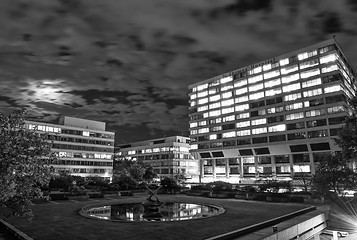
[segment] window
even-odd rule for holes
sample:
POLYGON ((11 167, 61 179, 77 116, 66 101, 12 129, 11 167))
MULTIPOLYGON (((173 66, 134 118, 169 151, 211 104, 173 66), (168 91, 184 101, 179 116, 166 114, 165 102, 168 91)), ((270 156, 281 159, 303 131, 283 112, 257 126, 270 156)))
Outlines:
POLYGON ((266 71, 271 69, 272 68, 272 64, 266 64, 264 65, 263 66, 263 71, 266 71))
POLYGON ((250 121, 242 121, 244 122, 240 122, 236 123, 236 127, 239 128, 247 127, 250 126, 250 121))
POLYGON ((237 111, 243 111, 249 109, 249 104, 241 104, 243 105, 239 105, 235 106, 235 111, 239 112, 237 111))
POLYGON ((323 115, 325 114, 325 109, 316 109, 318 110, 314 110, 306 111, 305 113, 306 117, 313 117, 323 115))
POLYGON ((209 140, 216 140, 217 138, 217 134, 211 134, 213 135, 209 135, 209 140))
POLYGON ((213 126, 215 127, 210 127, 210 131, 212 132, 221 131, 222 130, 222 126, 213 126))
POLYGON ((274 136, 269 136, 269 142, 277 142, 286 141, 286 136, 284 135, 276 135, 274 136))
POLYGON ((343 124, 345 120, 345 117, 335 117, 331 118, 328 118, 329 125, 343 124))
POLYGON ((278 79, 269 80, 271 81, 266 81, 264 84, 265 88, 267 88, 279 85, 281 84, 281 82, 280 78, 276 78, 278 79))
POLYGON ((265 106, 265 101, 264 100, 260 100, 262 101, 251 102, 249 105, 251 109, 260 107, 265 106))
POLYGON ((261 84, 257 84, 249 86, 249 92, 251 92, 263 89, 263 83, 259 83, 261 84))
POLYGON ((231 84, 227 85, 221 86, 221 91, 226 91, 233 88, 233 84, 231 84))
POLYGON ((198 104, 204 104, 208 103, 208 98, 203 98, 198 100, 198 104))
POLYGON ((209 109, 212 109, 221 107, 221 103, 219 102, 217 102, 209 105, 209 109))
POLYGON ((210 102, 213 102, 221 99, 220 95, 212 95, 214 96, 210 96, 209 99, 210 102))
POLYGON ((286 129, 286 125, 284 124, 281 124, 277 125, 268 127, 268 132, 278 132, 285 131, 286 129))
POLYGON ((289 58, 284 58, 286 59, 281 59, 279 62, 280 66, 283 66, 289 64, 289 58))
POLYGON ((199 127, 200 126, 204 126, 207 125, 207 121, 205 120, 203 121, 198 122, 199 127))
POLYGON ((233 80, 233 77, 231 76, 226 76, 228 77, 224 77, 220 79, 220 83, 223 84, 229 82, 233 80))
POLYGON ((208 88, 208 84, 206 84, 208 83, 197 86, 197 91, 200 91, 205 89, 208 88))
POLYGON ((242 80, 234 82, 234 87, 236 87, 234 88, 239 87, 247 85, 248 81, 247 83, 247 79, 243 79, 245 80, 242 80))
POLYGON ((288 92, 297 90, 301 88, 300 85, 300 83, 294 83, 296 84, 286 85, 288 86, 283 86, 283 92, 288 92))
POLYGON ((260 119, 252 120, 251 123, 252 126, 257 125, 266 124, 267 120, 266 122, 266 118, 262 118, 264 119, 260 119))
POLYGON ((209 124, 214 124, 223 122, 222 121, 222 119, 220 118, 214 118, 216 119, 211 119, 209 120, 209 124))
POLYGON ((279 70, 275 70, 273 71, 269 71, 271 72, 264 73, 264 79, 268 79, 280 76, 280 72, 279 70))
POLYGON ((250 145, 251 143, 251 139, 249 138, 245 138, 241 139, 238 139, 237 141, 237 145, 250 145))
POLYGON ((249 97, 250 100, 255 100, 261 98, 265 97, 264 96, 264 92, 256 92, 258 93, 250 94, 249 97))
POLYGON ((293 66, 284 67, 286 68, 281 68, 281 74, 287 74, 298 70, 298 65, 291 65, 293 66))
POLYGON ((215 80, 215 81, 209 83, 208 86, 209 87, 217 86, 221 83, 220 82, 219 80, 215 80))
POLYGON ((226 92, 222 94, 222 98, 225 98, 223 99, 228 98, 229 98, 233 96, 232 92, 230 91, 228 92, 226 92))
POLYGON ((225 140, 227 141, 223 141, 223 147, 234 146, 235 146, 236 142, 235 140, 225 140))
POLYGON ((248 74, 251 75, 259 73, 262 71, 262 66, 258 66, 258 67, 252 69, 248 71, 248 74))
POLYGON ((222 126, 223 130, 235 129, 235 124, 233 123, 229 124, 226 124, 222 126))
POLYGON ((224 146, 223 145, 223 143, 221 142, 212 142, 214 143, 210 143, 210 148, 215 148, 224 146))
POLYGON ((323 64, 336 61, 338 58, 337 54, 335 53, 331 53, 333 54, 330 54, 320 57, 320 63, 323 64))
POLYGON ((296 74, 285 76, 281 78, 283 84, 284 83, 289 83, 294 81, 299 80, 299 73, 296 73, 296 74))
POLYGON ((242 96, 237 98, 235 98, 235 103, 239 103, 248 101, 249 99, 247 95, 246 96, 242 96))
POLYGON ((288 105, 285 106, 285 110, 288 111, 302 108, 303 107, 303 103, 301 102, 297 102, 299 103, 295 103, 288 105))
POLYGON ((268 138, 266 137, 261 137, 257 138, 253 138, 253 140, 252 138, 253 144, 263 143, 267 143, 268 142, 268 138))
POLYGON ((322 89, 320 88, 316 89, 314 89, 306 91, 303 92, 303 96, 306 97, 310 97, 322 94, 322 89))
POLYGON ((248 78, 248 83, 251 83, 249 84, 254 83, 255 83, 259 81, 263 80, 263 75, 261 74, 259 75, 258 75, 251 77, 248 78))
POLYGON ((342 86, 339 84, 335 84, 337 85, 331 85, 324 88, 324 92, 326 93, 329 93, 338 91, 343 90, 342 86))
POLYGON ((229 116, 223 117, 222 120, 224 122, 232 121, 235 120, 235 115, 231 115, 229 116))
POLYGON ((303 78, 307 78, 321 74, 320 73, 320 69, 318 68, 314 68, 316 69, 313 69, 306 71, 300 73, 300 77, 303 78))
POLYGON ((234 107, 230 107, 228 108, 224 108, 221 110, 223 115, 224 114, 235 112, 234 111, 234 107))
POLYGON ((240 113, 242 114, 237 114, 236 116, 236 120, 237 119, 249 118, 250 114, 248 113, 240 113))
POLYGON ((246 87, 242 87, 244 88, 236 89, 235 91, 235 95, 240 95, 248 92, 248 88, 246 87))
POLYGON ((198 129, 198 133, 205 133, 209 132, 209 129, 207 128, 200 128, 202 129, 198 129))
POLYGON ((190 100, 193 100, 197 98, 197 95, 195 94, 191 94, 190 96, 190 100))
POLYGON ((258 134, 267 133, 267 128, 265 127, 261 127, 263 128, 258 128, 252 129, 252 134, 258 134))
POLYGON ((248 136, 252 133, 251 132, 248 128, 248 130, 241 130, 236 132, 237 136, 239 137, 240 136, 248 136))
MULTIPOLYGON (((295 163, 299 163, 310 162, 310 158, 308 153, 298 153, 300 154, 295 154, 291 155, 293 156, 293 162, 295 163)), ((308 151, 307 149, 306 151, 308 151)))
POLYGON ((320 143, 314 143, 310 144, 312 151, 317 151, 330 150, 330 146, 328 142, 324 142, 320 143))
POLYGON ((302 93, 296 93, 292 94, 284 96, 284 100, 287 101, 293 101, 298 99, 302 97, 301 94, 302 93))
POLYGON ((221 106, 223 107, 227 106, 232 105, 234 104, 234 100, 233 99, 229 99, 227 100, 221 101, 221 106))
POLYGON ((335 46, 334 45, 330 45, 319 49, 319 53, 322 54, 335 49, 335 46))
POLYGON ((214 110, 209 112, 209 117, 217 116, 221 115, 221 110, 214 110))
POLYGON ((283 99, 282 97, 275 97, 277 98, 266 99, 266 105, 270 105, 278 103, 280 103, 284 100, 283 99))
POLYGON ((228 132, 222 133, 222 138, 228 138, 235 137, 236 136, 236 132, 234 131, 230 131, 232 132, 228 132))
POLYGON ((322 105, 324 104, 324 98, 317 98, 319 99, 314 99, 307 101, 304 102, 304 106, 306 107, 310 107, 322 105))
POLYGON ((340 94, 341 95, 336 95, 328 97, 326 97, 326 104, 328 104, 340 102, 346 102, 346 97, 344 95, 340 94))
POLYGON ((318 59, 314 59, 314 60, 304 62, 300 64, 300 68, 301 70, 307 68, 315 66, 319 64, 319 63, 318 59))
POLYGON ((322 84, 321 83, 321 78, 316 78, 318 79, 307 80, 309 81, 302 82, 302 88, 310 87, 318 85, 322 84))
POLYGON ((276 155, 275 158, 275 162, 278 163, 288 163, 290 162, 289 157, 289 155, 276 155))
POLYGON ((283 93, 282 92, 281 87, 277 87, 279 88, 276 88, 265 91, 265 95, 268 97, 269 96, 273 96, 279 94, 283 93))
POLYGON ((308 138, 314 138, 327 137, 328 135, 328 134, 327 130, 323 129, 325 130, 311 131, 307 132, 308 134, 308 138))
POLYGON ((198 112, 208 110, 208 105, 203 105, 205 106, 201 106, 197 108, 197 110, 198 112))
POLYGON ((283 107, 284 106, 279 106, 277 107, 269 108, 266 110, 268 114, 277 113, 282 112, 284 110, 283 107))
POLYGON ((302 112, 298 113, 294 113, 286 115, 286 120, 291 120, 300 119, 304 118, 304 113, 302 112))
POLYGON ((293 169, 295 173, 310 173, 310 165, 293 165, 293 169))
POLYGON ((197 92, 197 96, 198 98, 207 96, 208 95, 208 91, 203 91, 198 93, 197 92))
POLYGON ((289 165, 283 165, 285 166, 280 166, 276 167, 276 173, 279 174, 284 174, 289 173, 291 172, 290 167, 289 165))
POLYGON ((322 73, 325 73, 334 71, 338 70, 338 68, 337 64, 335 64, 325 67, 324 66, 321 70, 322 73))
POLYGON ((208 91, 209 96, 210 95, 215 94, 218 92, 219 92, 219 88, 210 88, 208 91))
POLYGON ((281 122, 285 120, 284 115, 280 115, 278 116, 269 117, 268 119, 268 123, 270 124, 271 123, 281 122))
POLYGON ((308 128, 314 127, 325 126, 327 125, 327 123, 326 119, 319 119, 317 120, 307 121, 306 124, 308 128))
POLYGON ((313 56, 316 56, 317 54, 317 50, 313 50, 315 51, 300 53, 302 54, 298 54, 298 60, 303 60, 313 56))
POLYGON ((306 139, 306 132, 297 132, 295 133, 287 134, 288 140, 295 140, 302 139, 306 139))
POLYGON ((336 113, 345 112, 345 110, 344 106, 339 105, 341 106, 336 106, 327 108, 327 112, 328 114, 332 114, 336 113))

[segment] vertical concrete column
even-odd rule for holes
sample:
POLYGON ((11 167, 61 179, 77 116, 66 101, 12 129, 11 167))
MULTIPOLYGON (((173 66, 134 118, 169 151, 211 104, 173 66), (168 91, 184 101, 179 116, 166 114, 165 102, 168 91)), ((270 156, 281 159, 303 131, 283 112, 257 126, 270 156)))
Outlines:
POLYGON ((271 160, 272 174, 273 179, 277 178, 276 177, 276 160, 275 155, 271 155, 271 160))
POLYGON ((213 177, 215 180, 216 176, 216 159, 212 159, 212 163, 213 173, 213 177))
POLYGON ((310 168, 311 174, 315 174, 316 168, 313 157, 313 153, 311 152, 309 152, 310 164, 310 168))
POLYGON ((290 176, 293 177, 293 155, 291 154, 289 154, 290 169, 291 171, 290 176))
POLYGON ((230 176, 229 167, 230 167, 228 158, 226 158, 225 160, 226 162, 226 166, 225 164, 226 168, 226 178, 228 179, 230 176))

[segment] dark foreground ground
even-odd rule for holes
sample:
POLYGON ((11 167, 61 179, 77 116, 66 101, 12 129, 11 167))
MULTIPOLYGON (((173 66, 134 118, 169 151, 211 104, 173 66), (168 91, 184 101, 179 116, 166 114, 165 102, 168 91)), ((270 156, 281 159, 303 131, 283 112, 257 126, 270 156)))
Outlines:
POLYGON ((87 205, 100 203, 107 204, 134 202, 141 202, 145 200, 146 195, 141 194, 130 197, 120 197, 112 199, 89 200, 85 201, 56 201, 32 206, 35 215, 32 221, 12 217, 4 219, 34 239, 39 240, 91 239, 95 240, 100 239, 182 239, 202 239, 214 236, 245 227, 290 213, 307 207, 307 205, 300 204, 282 203, 257 202, 232 199, 216 199, 197 197, 191 197, 183 195, 159 195, 160 201, 171 201, 214 204, 220 205, 224 207, 225 213, 221 215, 205 219, 174 222, 136 223, 114 222, 84 218, 77 212, 83 207, 87 205))

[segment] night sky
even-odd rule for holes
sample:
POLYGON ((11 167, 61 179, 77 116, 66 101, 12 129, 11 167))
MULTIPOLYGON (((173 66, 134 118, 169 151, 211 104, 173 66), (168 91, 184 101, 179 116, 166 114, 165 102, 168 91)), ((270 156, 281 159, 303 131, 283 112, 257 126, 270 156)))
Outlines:
POLYGON ((0 111, 7 114, 19 106, 27 106, 31 120, 57 122, 60 115, 64 115, 107 122, 107 130, 116 131, 118 144, 173 135, 188 135, 188 85, 251 64, 331 38, 335 34, 338 42, 355 69, 357 65, 357 0, 223 0, 217 1, 205 0, 36 0, 0 0, 0 111))

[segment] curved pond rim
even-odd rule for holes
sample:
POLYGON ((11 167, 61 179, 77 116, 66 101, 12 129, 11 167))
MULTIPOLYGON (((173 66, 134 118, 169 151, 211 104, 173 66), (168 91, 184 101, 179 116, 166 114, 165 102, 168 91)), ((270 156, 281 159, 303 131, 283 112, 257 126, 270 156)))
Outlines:
POLYGON ((89 219, 102 221, 111 222, 115 222, 133 224, 143 224, 152 223, 156 224, 163 223, 173 223, 191 221, 204 220, 210 218, 219 216, 225 213, 225 209, 221 205, 208 203, 196 202, 190 202, 192 201, 187 202, 181 201, 183 202, 167 201, 162 203, 167 203, 171 204, 174 203, 178 203, 193 204, 206 206, 210 207, 215 208, 218 210, 218 214, 199 218, 188 219, 184 220, 176 221, 130 221, 115 219, 104 219, 96 217, 89 216, 87 212, 87 210, 91 209, 92 208, 108 206, 115 205, 119 205, 136 204, 143 203, 141 202, 127 202, 104 204, 98 203, 87 205, 81 208, 78 212, 81 216, 86 218, 89 219))

